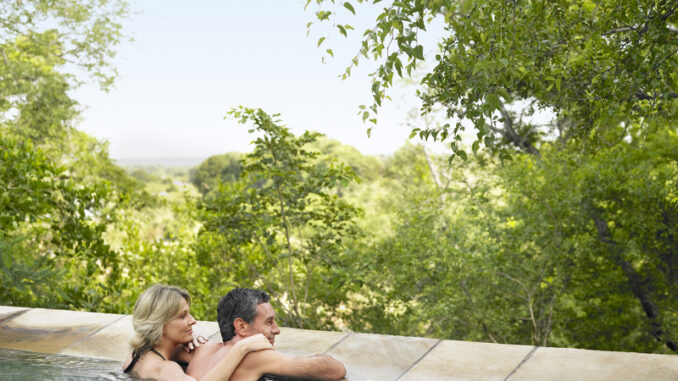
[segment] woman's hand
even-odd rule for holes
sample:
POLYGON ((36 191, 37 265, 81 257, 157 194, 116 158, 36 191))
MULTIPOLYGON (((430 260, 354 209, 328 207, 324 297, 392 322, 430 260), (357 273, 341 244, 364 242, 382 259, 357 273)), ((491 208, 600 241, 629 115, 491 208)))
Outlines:
POLYGON ((196 349, 197 348, 202 344, 208 342, 208 339, 200 335, 196 336, 194 336, 191 342, 184 344, 184 350, 189 353, 196 349))
POLYGON ((239 345, 244 347, 248 352, 258 351, 268 349, 272 349, 273 347, 272 345, 264 335, 260 334, 255 335, 251 336, 238 341, 235 345, 239 345))

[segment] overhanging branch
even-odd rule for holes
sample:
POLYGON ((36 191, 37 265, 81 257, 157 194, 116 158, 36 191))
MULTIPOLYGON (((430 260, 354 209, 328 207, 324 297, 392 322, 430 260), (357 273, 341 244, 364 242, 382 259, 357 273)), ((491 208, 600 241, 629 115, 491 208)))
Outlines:
MULTIPOLYGON (((657 96, 652 96, 648 94, 642 92, 638 92, 635 94, 638 99, 643 100, 654 100, 658 98, 657 96)), ((664 96, 671 99, 678 99, 678 93, 674 92, 669 92, 669 93, 664 96)))
POLYGON ((525 152, 531 154, 535 156, 540 157, 540 151, 531 144, 515 131, 513 124, 512 119, 510 115, 502 102, 499 102, 500 110, 502 117, 504 120, 504 129, 499 130, 499 129, 494 130, 501 134, 505 137, 512 143, 525 152))

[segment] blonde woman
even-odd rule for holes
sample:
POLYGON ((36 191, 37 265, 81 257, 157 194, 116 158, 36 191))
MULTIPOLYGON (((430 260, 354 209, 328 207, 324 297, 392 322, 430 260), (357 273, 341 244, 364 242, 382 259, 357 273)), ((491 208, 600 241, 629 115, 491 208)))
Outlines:
MULTIPOLYGON (((193 380, 195 379, 185 374, 181 366, 175 361, 190 362, 192 354, 182 350, 183 344, 193 342, 192 327, 196 322, 190 313, 190 295, 179 287, 156 284, 144 291, 135 304, 133 316, 135 335, 132 343, 133 351, 128 357, 123 366, 125 372, 142 379, 169 380, 193 380)), ((228 380, 243 358, 250 352, 273 348, 264 335, 256 335, 247 340, 243 340, 237 350, 233 350, 199 380, 228 380)))

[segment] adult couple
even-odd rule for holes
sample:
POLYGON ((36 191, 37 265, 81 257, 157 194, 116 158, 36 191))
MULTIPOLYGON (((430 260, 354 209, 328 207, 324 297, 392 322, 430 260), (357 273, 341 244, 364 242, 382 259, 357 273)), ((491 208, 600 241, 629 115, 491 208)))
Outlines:
POLYGON ((135 304, 133 318, 135 337, 132 343, 133 351, 124 363, 124 371, 142 379, 173 380, 256 380, 265 375, 276 375, 289 377, 334 380, 342 379, 346 373, 343 364, 328 355, 317 355, 309 357, 291 357, 273 350, 275 336, 281 332, 275 321, 275 313, 270 303, 270 297, 263 291, 240 288, 234 289, 221 299, 218 306, 218 321, 223 343, 207 342, 200 345, 195 340, 191 327, 196 323, 190 313, 190 295, 184 290, 175 286, 155 285, 144 291, 135 304), (189 352, 183 349, 194 344, 196 348, 189 352))

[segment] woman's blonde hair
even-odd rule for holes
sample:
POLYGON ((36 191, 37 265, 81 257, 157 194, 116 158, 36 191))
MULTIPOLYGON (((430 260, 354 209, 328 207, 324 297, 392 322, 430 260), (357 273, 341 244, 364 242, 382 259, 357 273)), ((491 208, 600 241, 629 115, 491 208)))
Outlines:
POLYGON ((155 284, 143 292, 139 297, 135 304, 133 315, 133 324, 135 335, 131 342, 132 347, 138 354, 142 354, 159 344, 162 338, 162 332, 163 326, 178 316, 181 309, 181 299, 185 300, 190 305, 190 297, 187 291, 178 287, 159 284, 155 284))

